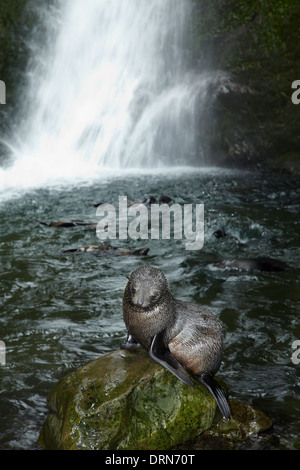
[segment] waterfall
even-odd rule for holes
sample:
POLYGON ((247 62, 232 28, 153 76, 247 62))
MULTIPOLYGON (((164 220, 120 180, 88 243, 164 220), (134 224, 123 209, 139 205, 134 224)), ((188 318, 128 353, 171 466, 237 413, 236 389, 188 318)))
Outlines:
MULTIPOLYGON (((195 132, 196 100, 200 93, 204 96, 207 88, 207 78, 188 71, 184 44, 191 11, 190 0, 63 0, 47 11, 45 27, 47 38, 42 48, 34 45, 29 74, 29 84, 19 124, 12 145, 15 156, 14 165, 10 170, 11 178, 23 185, 25 180, 30 184, 61 178, 75 178, 105 169, 156 168, 178 165, 194 165, 199 156, 195 154, 195 132)), ((4 178, 8 178, 9 173, 6 169, 4 178)))

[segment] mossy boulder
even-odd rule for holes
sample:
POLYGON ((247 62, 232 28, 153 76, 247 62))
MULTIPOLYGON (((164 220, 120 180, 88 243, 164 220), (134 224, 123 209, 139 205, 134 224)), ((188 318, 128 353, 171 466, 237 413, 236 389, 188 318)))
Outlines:
MULTIPOLYGON (((191 442, 185 442, 174 449, 183 451, 192 449, 195 450, 232 450, 261 449, 266 448, 273 448, 274 436, 270 433, 261 434, 270 429, 273 424, 271 419, 262 411, 255 408, 248 404, 240 402, 236 400, 230 400, 230 404, 232 416, 230 420, 220 420, 213 425, 210 429, 204 432, 191 442)), ((277 443, 275 448, 278 448, 277 443)))
POLYGON ((235 440, 244 440, 252 436, 267 430, 272 426, 272 420, 263 412, 247 404, 242 403, 236 400, 231 400, 230 405, 231 403, 232 418, 228 421, 224 420, 215 424, 206 434, 215 437, 220 437, 235 440))
POLYGON ((55 385, 48 398, 49 414, 45 422, 40 438, 40 445, 47 449, 65 449, 156 450, 169 449, 182 442, 192 439, 212 426, 216 411, 216 403, 208 391, 199 382, 193 387, 186 386, 168 371, 149 358, 148 354, 142 350, 132 352, 124 350, 119 350, 106 355, 81 367, 78 371, 72 372, 55 385))

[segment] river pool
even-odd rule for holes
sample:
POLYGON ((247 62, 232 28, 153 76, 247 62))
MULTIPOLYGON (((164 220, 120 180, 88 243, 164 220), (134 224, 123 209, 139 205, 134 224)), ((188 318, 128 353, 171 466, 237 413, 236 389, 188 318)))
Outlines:
POLYGON ((122 316, 122 295, 129 273, 144 262, 165 270, 174 295, 183 300, 201 303, 209 307, 222 321, 225 335, 224 358, 218 375, 227 383, 231 397, 250 404, 262 410, 272 418, 274 427, 263 436, 255 437, 244 444, 244 448, 276 448, 291 449, 300 447, 300 402, 299 398, 300 366, 292 360, 292 343, 300 338, 300 284, 299 271, 265 272, 218 268, 212 264, 219 260, 263 256, 276 258, 298 269, 300 262, 300 177, 258 174, 239 171, 208 169, 191 169, 186 171, 110 176, 91 182, 83 181, 76 184, 21 190, 12 197, 3 198, 1 205, 1 290, 0 339, 5 345, 5 364, 0 365, 0 449, 40 449, 37 442, 47 411, 46 398, 52 386, 67 373, 100 356, 118 348, 127 336, 122 316), (90 244, 101 244, 94 227, 57 228, 41 226, 36 220, 51 221, 79 219, 98 223, 94 202, 117 202, 120 195, 126 195, 130 201, 141 199, 146 195, 167 195, 180 204, 204 204, 205 230, 202 250, 186 250, 184 239, 113 240, 112 245, 131 249, 149 247, 148 256, 97 256, 91 253, 62 253, 67 249, 90 244), (224 227, 229 236, 217 240, 213 232, 224 227))

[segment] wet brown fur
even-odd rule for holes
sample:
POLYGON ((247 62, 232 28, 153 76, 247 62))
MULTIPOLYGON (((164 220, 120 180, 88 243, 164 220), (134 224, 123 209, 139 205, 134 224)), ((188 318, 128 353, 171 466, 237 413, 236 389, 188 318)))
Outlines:
POLYGON ((214 375, 218 370, 221 364, 223 344, 222 331, 222 325, 216 316, 207 309, 199 305, 175 299, 171 292, 166 278, 163 272, 156 268, 148 266, 142 266, 132 273, 126 286, 123 297, 123 308, 124 320, 129 333, 147 350, 149 350, 153 337, 164 330, 163 343, 183 367, 198 375, 205 374, 214 375))

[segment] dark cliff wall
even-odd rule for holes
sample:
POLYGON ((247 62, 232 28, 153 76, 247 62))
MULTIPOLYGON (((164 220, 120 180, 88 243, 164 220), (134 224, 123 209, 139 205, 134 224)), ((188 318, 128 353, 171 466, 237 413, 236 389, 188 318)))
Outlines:
POLYGON ((194 5, 197 12, 193 21, 193 53, 201 65, 207 65, 218 73, 219 78, 214 91, 216 98, 213 103, 213 114, 215 122, 210 144, 211 157, 213 161, 226 165, 255 168, 260 167, 300 173, 300 105, 293 104, 291 98, 293 91, 291 85, 296 80, 300 80, 300 5, 298 0, 248 0, 247 2, 239 0, 212 0, 208 2, 201 0, 195 0, 194 5))
POLYGON ((0 128, 1 130, 9 125, 8 122, 9 116, 16 104, 19 98, 17 92, 24 77, 24 71, 28 57, 28 48, 26 42, 29 33, 33 26, 33 21, 34 17, 30 0, 0 0, 0 79, 6 83, 6 105, 0 107, 0 128))

